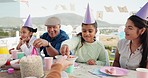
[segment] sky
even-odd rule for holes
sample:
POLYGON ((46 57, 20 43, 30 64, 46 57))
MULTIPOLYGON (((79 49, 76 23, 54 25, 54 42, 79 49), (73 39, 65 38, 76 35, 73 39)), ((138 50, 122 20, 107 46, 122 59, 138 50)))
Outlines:
POLYGON ((103 12, 103 18, 101 19, 100 20, 108 22, 114 24, 123 24, 125 23, 127 18, 130 16, 130 12, 132 11, 136 12, 148 1, 146 0, 8 0, 8 3, 7 0, 1 0, 0 2, 0 9, 3 11, 0 11, 0 17, 9 17, 7 16, 20 17, 27 18, 28 14, 31 14, 31 17, 43 17, 55 14, 62 13, 74 13, 79 15, 84 16, 87 5, 89 3, 91 10, 95 18, 96 15, 96 12, 99 11, 103 12), (126 6, 128 10, 128 12, 126 13, 120 13, 118 9, 118 6, 122 7, 126 6), (106 12, 106 9, 105 11, 104 6, 109 7, 111 6, 114 12, 106 12), (2 1, 7 1, 5 2, 1 2, 2 1), (28 1, 28 3, 25 2, 28 1))

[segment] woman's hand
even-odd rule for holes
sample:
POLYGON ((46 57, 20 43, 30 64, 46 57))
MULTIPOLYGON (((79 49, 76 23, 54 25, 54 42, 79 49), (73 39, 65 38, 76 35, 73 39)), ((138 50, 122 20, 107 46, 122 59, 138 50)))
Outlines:
POLYGON ((65 45, 62 45, 60 49, 60 53, 63 55, 65 55, 69 56, 70 54, 69 48, 68 45, 64 44, 65 45))
POLYGON ((96 65, 96 61, 93 59, 89 59, 87 62, 88 65, 96 65))

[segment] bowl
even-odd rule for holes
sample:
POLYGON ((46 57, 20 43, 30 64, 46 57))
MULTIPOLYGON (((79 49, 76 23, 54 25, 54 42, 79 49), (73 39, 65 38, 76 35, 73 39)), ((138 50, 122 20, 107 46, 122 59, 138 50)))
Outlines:
MULTIPOLYGON (((73 62, 75 62, 78 57, 74 55, 69 55, 69 58, 68 56, 66 60, 73 62)), ((62 57, 62 55, 56 55, 55 58, 58 59, 62 57)))
POLYGON ((62 57, 62 55, 56 55, 55 58, 57 59, 62 57))
POLYGON ((14 60, 10 62, 11 66, 15 69, 20 69, 19 59, 15 59, 17 60, 14 60))
POLYGON ((11 58, 11 54, 0 54, 0 58, 5 58, 6 60, 11 58))
POLYGON ((11 57, 11 55, 9 54, 0 54, 0 67, 6 64, 8 58, 9 60, 11 57))
POLYGON ((6 64, 7 60, 8 59, 0 57, 0 67, 6 64))

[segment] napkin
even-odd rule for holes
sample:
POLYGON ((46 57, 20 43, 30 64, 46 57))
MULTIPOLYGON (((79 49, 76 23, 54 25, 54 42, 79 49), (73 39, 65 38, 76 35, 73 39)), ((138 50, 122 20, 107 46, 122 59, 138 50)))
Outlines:
POLYGON ((100 68, 97 68, 87 71, 92 74, 100 77, 104 77, 108 76, 108 75, 101 72, 100 73, 100 68))

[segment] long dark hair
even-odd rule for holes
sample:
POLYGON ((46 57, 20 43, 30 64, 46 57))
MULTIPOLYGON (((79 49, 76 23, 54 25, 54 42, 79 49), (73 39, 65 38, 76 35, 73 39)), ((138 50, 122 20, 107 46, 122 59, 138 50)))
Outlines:
POLYGON ((35 29, 34 29, 30 27, 24 26, 21 28, 26 28, 31 32, 36 33, 37 32, 37 28, 35 29))
MULTIPOLYGON (((89 24, 82 23, 81 27, 82 26, 83 27, 85 25, 93 25, 96 31, 97 31, 97 22, 95 20, 95 23, 89 24)), ((82 32, 81 32, 76 35, 81 37, 81 46, 79 47, 80 49, 83 45, 85 41, 82 36, 82 32)), ((96 41, 96 37, 94 37, 94 41, 96 41)))
POLYGON ((139 28, 139 29, 146 28, 145 32, 140 36, 140 40, 142 44, 142 48, 143 50, 142 55, 142 59, 140 63, 140 67, 145 68, 146 68, 147 61, 148 51, 148 21, 144 20, 139 17, 135 15, 133 15, 128 18, 129 19, 133 22, 135 26, 139 28))

